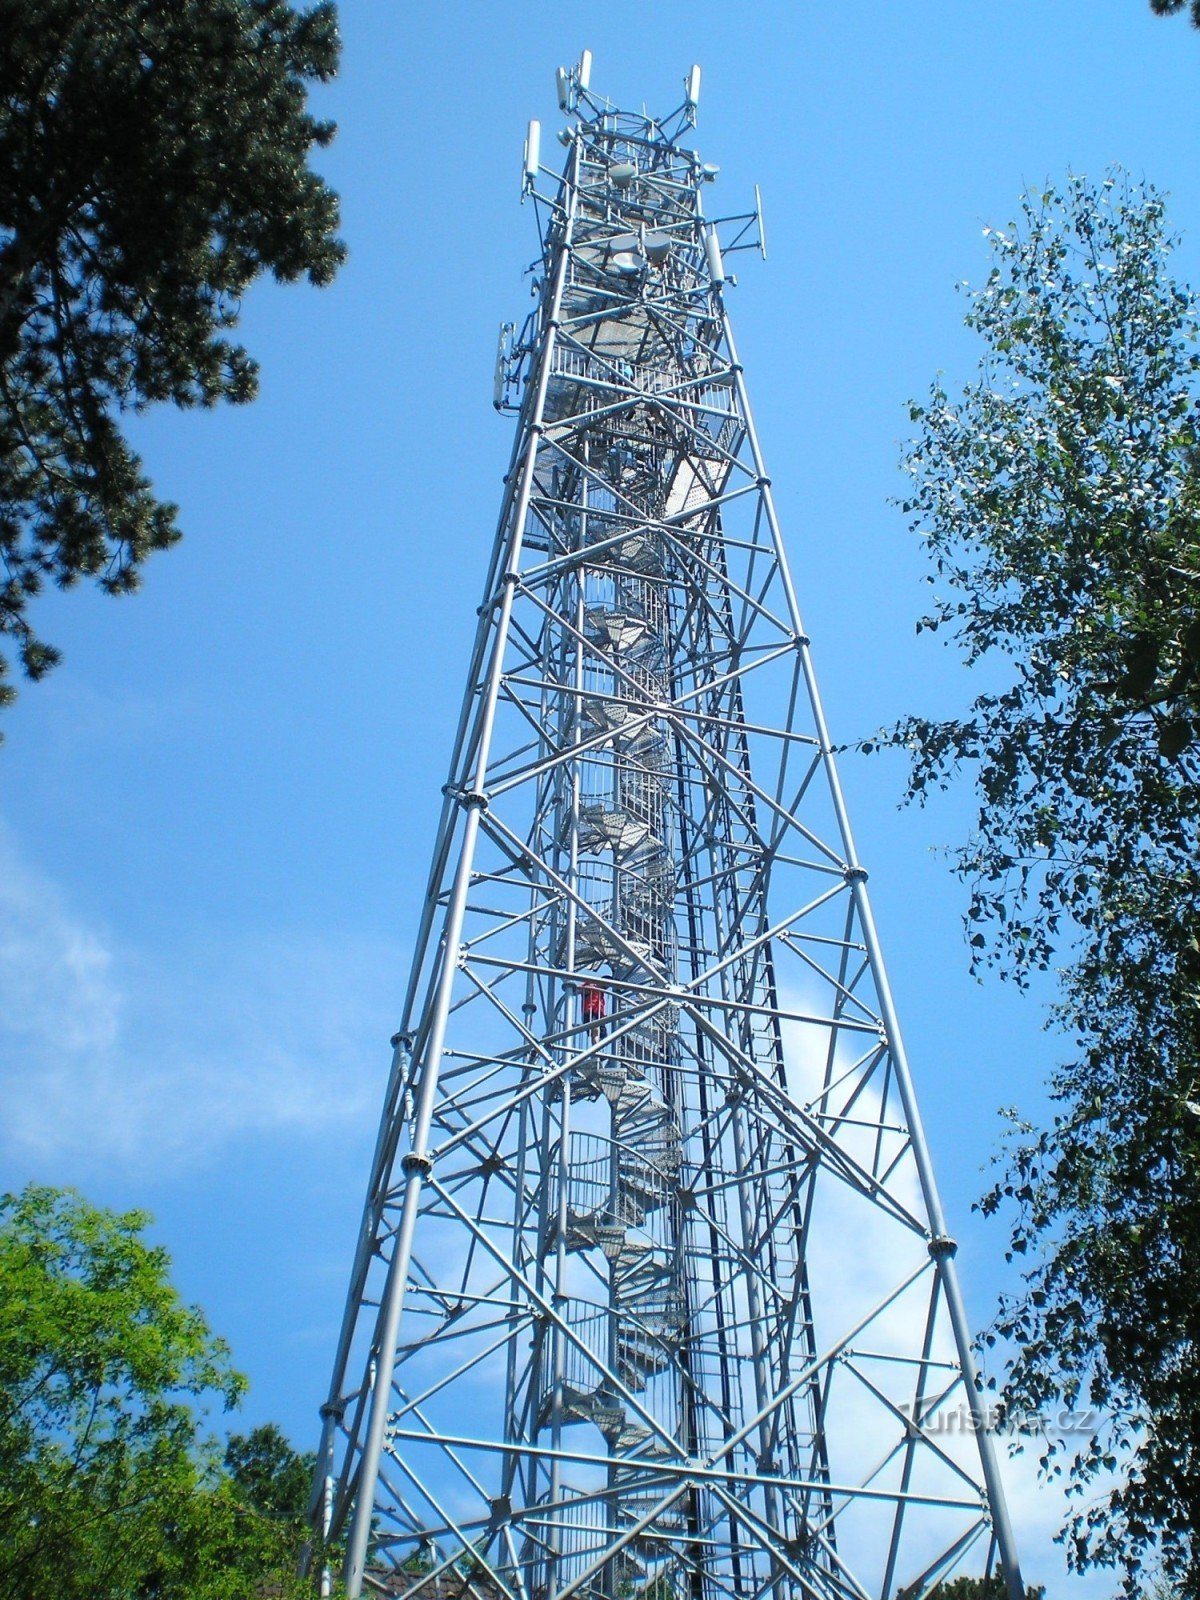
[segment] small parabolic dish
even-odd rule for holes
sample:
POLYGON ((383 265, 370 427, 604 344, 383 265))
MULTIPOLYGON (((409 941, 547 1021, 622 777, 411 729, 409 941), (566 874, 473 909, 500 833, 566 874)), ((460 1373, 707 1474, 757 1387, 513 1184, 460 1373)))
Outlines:
POLYGON ((626 275, 636 274, 644 270, 646 261, 641 249, 639 237, 634 234, 625 234, 614 237, 609 243, 609 254, 608 263, 611 270, 626 275))

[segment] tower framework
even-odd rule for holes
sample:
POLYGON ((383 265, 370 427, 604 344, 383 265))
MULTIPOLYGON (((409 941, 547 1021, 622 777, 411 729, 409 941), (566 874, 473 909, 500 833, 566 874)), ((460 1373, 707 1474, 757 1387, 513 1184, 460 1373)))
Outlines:
POLYGON ((590 91, 588 59, 559 79, 566 157, 560 178, 540 166, 538 124, 526 142, 525 185, 540 218, 534 312, 502 337, 495 400, 519 420, 484 592, 324 1418, 313 1518, 326 1551, 343 1559, 347 1590, 487 1600, 755 1600, 766 1595, 829 1600, 918 1600, 955 1572, 1003 1569, 1011 1600, 1023 1594, 992 1443, 984 1425, 950 1239, 942 1213, 726 305, 728 252, 762 242, 759 215, 724 220, 725 247, 701 205, 714 174, 683 141, 695 122, 698 68, 677 111, 662 120, 618 111, 590 91))

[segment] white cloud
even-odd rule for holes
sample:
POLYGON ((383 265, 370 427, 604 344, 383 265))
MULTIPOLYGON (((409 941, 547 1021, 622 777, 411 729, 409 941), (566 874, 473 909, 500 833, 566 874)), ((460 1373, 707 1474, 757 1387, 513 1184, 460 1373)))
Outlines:
POLYGON ((58 890, 22 862, 9 833, 0 831, 0 1019, 5 1030, 36 1044, 52 1042, 65 1050, 81 1052, 109 1048, 117 1036, 121 998, 113 981, 111 953, 102 934, 74 918, 58 890))
POLYGON ((313 1130, 370 1121, 387 1069, 386 1019, 378 1007, 399 989, 400 952, 360 940, 319 940, 282 934, 252 938, 196 933, 169 948, 127 948, 77 912, 54 882, 24 859, 8 829, 0 832, 0 1039, 6 1066, 0 1081, 0 1141, 10 1160, 26 1166, 52 1162, 84 1175, 133 1162, 151 1171, 202 1161, 245 1136, 313 1130))

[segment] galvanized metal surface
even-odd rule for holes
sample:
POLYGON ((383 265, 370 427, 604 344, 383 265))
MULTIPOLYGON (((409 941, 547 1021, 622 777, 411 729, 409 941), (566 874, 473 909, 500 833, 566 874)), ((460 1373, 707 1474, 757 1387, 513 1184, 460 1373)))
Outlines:
POLYGON ((681 141, 695 121, 698 73, 671 118, 621 113, 592 95, 585 63, 560 84, 571 119, 561 179, 539 166, 540 130, 531 127, 523 165, 540 223, 536 308, 521 331, 503 329, 495 399, 519 417, 327 1403, 314 1509, 317 1534, 344 1551, 347 1590, 513 1600, 825 1597, 923 1596, 948 1575, 1003 1562, 1014 1600, 1021 1583, 937 1191, 724 299, 729 251, 761 243, 759 215, 725 219, 726 249, 701 208, 712 174, 681 141))

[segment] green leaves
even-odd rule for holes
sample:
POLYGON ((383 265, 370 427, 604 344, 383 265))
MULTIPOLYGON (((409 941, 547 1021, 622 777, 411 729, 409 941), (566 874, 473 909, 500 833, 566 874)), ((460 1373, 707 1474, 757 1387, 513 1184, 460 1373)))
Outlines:
POLYGON ((1157 746, 1161 755, 1168 759, 1175 759, 1191 746, 1195 737, 1195 729, 1191 720, 1183 716, 1174 716, 1162 722, 1159 727, 1157 735, 1157 746))
POLYGON ((1143 701, 1152 690, 1158 677, 1161 647, 1160 640, 1153 635, 1140 634, 1130 639, 1125 658, 1125 670, 1114 686, 1114 691, 1119 697, 1136 702, 1143 701))
POLYGON ((112 594, 134 590, 146 557, 180 538, 174 505, 158 500, 120 429, 121 413, 166 399, 183 406, 252 400, 257 388, 256 363, 225 334, 237 324, 240 298, 258 275, 329 283, 342 259, 336 196, 307 164, 312 149, 328 143, 334 130, 305 110, 306 84, 333 75, 339 52, 335 10, 328 2, 299 13, 283 0, 114 0, 101 6, 88 0, 0 1, 0 380, 0 633, 12 637, 28 676, 40 676, 57 657, 30 629, 28 606, 47 581, 63 586, 90 577, 112 594))
POLYGON ((311 1466, 270 1426, 230 1440, 223 1468, 205 1428, 208 1417, 240 1402, 246 1381, 229 1367, 227 1346, 211 1333, 201 1313, 182 1302, 170 1282, 167 1253, 145 1241, 146 1215, 105 1213, 69 1191, 35 1187, 0 1198, 0 1591, 34 1600, 243 1600, 248 1593, 300 1594, 294 1574, 311 1466))
POLYGON ((144 1506, 150 1498, 169 1518, 197 1487, 198 1467, 191 1451, 202 1413, 196 1403, 212 1398, 226 1408, 239 1400, 245 1382, 228 1368, 226 1347, 212 1337, 200 1314, 182 1304, 167 1280, 165 1254, 142 1239, 147 1219, 137 1212, 118 1217, 98 1211, 72 1194, 34 1188, 0 1202, 0 1393, 3 1397, 0 1430, 0 1584, 7 1592, 51 1593, 51 1574, 65 1563, 81 1571, 77 1588, 69 1578, 62 1594, 87 1593, 86 1569, 105 1570, 104 1546, 121 1561, 135 1561, 145 1541, 144 1506))
MULTIPOLYGON (((934 1591, 939 1600, 1007 1600, 1007 1590, 1003 1574, 998 1571, 988 1578, 974 1578, 962 1576, 938 1585, 934 1591)), ((1026 1591, 1027 1600, 1044 1600, 1045 1589, 1029 1587, 1026 1591)), ((897 1600, 906 1600, 917 1591, 903 1589, 897 1592, 897 1600)))
POLYGON ((1084 1397, 1096 1415, 1090 1434, 1047 1440, 1043 1467, 1068 1479, 1077 1498, 1063 1535, 1073 1565, 1112 1564, 1130 1597, 1143 1593, 1142 1569, 1151 1556, 1184 1593, 1200 1591, 1200 1318, 1200 1127, 1187 1105, 1200 1102, 1200 1013, 1196 1007, 1200 882, 1200 439, 1196 431, 1200 326, 1193 293, 1172 279, 1164 206, 1154 190, 1113 171, 1097 186, 1081 178, 1025 196, 1018 222, 988 233, 995 263, 982 289, 970 290, 967 320, 985 345, 978 376, 954 399, 935 383, 904 461, 911 485, 903 505, 931 558, 935 600, 925 628, 940 627, 969 666, 987 660, 991 685, 955 720, 907 719, 885 738, 911 751, 910 799, 970 776, 980 801, 974 831, 955 859, 969 887, 970 960, 1024 984, 1037 969, 1056 969, 1060 997, 1053 1016, 1073 1051, 1050 1082, 1056 1113, 1049 1128, 1015 1127, 983 1212, 1009 1214, 1009 1259, 1020 1263, 1020 1288, 1003 1301, 991 1336, 1009 1342, 1003 1400, 1014 1413, 1056 1412, 1084 1397))

